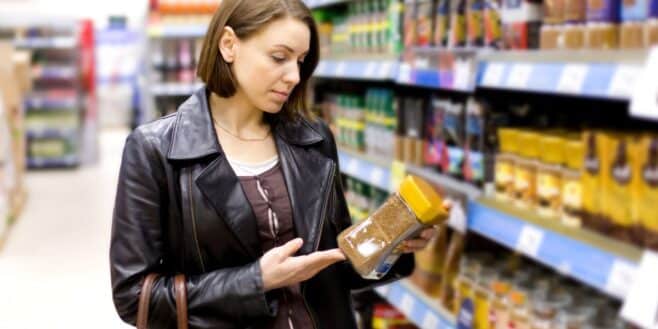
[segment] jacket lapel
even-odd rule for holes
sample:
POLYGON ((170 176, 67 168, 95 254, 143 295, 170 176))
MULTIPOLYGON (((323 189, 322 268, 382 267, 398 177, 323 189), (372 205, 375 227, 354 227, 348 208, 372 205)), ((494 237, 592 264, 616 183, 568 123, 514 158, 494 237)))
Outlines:
POLYGON ((276 140, 282 168, 292 207, 294 225, 298 236, 302 238, 304 242, 299 254, 308 254, 316 250, 318 241, 322 232, 326 203, 330 195, 329 189, 332 182, 335 168, 333 161, 312 148, 307 148, 287 143, 281 137, 276 140))
POLYGON ((261 257, 262 253, 258 231, 257 221, 254 213, 238 179, 224 156, 219 156, 205 168, 196 180, 196 184, 206 198, 211 204, 221 219, 223 219, 247 252, 253 258, 261 257))

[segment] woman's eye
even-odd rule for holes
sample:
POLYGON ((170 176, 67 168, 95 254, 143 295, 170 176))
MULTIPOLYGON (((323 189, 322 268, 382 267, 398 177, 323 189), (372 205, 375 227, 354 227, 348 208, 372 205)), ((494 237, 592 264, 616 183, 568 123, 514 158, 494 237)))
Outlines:
POLYGON ((272 59, 277 63, 282 63, 286 61, 286 58, 278 56, 272 56, 272 59))

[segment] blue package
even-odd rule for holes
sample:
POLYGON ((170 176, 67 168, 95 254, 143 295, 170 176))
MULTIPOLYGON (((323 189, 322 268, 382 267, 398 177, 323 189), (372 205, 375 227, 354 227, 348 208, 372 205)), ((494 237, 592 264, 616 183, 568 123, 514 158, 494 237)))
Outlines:
POLYGON ((650 1, 649 6, 649 17, 654 18, 658 18, 658 0, 648 0, 650 1))
POLYGON ((648 0, 627 0, 622 2, 621 16, 622 22, 635 21, 642 21, 648 19, 649 13, 648 0))

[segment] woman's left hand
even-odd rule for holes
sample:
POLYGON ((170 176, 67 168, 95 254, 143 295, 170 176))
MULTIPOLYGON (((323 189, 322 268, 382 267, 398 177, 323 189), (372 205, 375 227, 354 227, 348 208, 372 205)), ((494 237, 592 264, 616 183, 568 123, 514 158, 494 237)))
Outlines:
MULTIPOLYGON (((401 245, 402 251, 405 253, 412 253, 420 251, 424 249, 428 244, 431 239, 436 235, 438 230, 434 227, 430 227, 422 231, 418 236, 405 240, 401 245)), ((446 210, 449 213, 452 206, 452 202, 446 198, 443 202, 443 206, 446 210)))

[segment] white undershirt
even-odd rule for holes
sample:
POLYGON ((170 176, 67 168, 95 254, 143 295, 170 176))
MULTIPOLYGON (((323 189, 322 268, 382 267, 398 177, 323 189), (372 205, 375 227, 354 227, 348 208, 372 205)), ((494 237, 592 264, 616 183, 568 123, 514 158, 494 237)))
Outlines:
POLYGON ((259 175, 271 169, 277 165, 279 161, 278 155, 270 159, 263 162, 254 164, 252 163, 247 163, 235 160, 233 160, 229 157, 226 158, 237 176, 247 177, 259 175))

